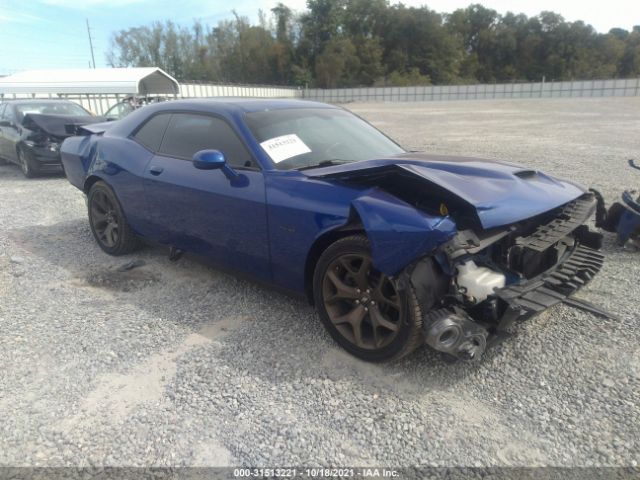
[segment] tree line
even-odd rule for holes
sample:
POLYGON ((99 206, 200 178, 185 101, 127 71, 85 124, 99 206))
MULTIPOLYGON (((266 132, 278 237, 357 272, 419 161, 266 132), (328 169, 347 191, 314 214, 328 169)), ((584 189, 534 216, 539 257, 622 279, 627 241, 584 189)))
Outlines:
POLYGON ((113 34, 106 61, 113 67, 160 67, 181 81, 198 81, 255 84, 278 84, 328 88, 361 86, 484 83, 522 81, 623 78, 640 75, 640 26, 634 26, 631 32, 617 27, 606 33, 599 33, 582 21, 568 22, 561 15, 546 11, 534 17, 510 13, 502 15, 477 3, 445 15, 425 7, 410 7, 381 0, 307 0, 307 10, 297 14, 281 2, 267 14, 261 10, 256 24, 234 12, 234 17, 211 27, 198 21, 187 27, 168 21, 122 30, 113 34))

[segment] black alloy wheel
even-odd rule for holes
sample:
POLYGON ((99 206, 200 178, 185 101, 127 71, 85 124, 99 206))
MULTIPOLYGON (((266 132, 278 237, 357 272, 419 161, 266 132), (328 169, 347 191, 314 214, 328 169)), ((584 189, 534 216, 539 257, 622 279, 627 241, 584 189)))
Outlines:
POLYGON ((104 252, 113 255, 120 255, 132 252, 139 246, 139 240, 129 226, 114 192, 103 181, 98 181, 91 188, 88 195, 88 210, 91 229, 95 239, 104 252))
POLYGON ((17 153, 19 165, 23 173, 26 178, 32 178, 36 176, 37 172, 36 168, 34 166, 29 154, 25 152, 22 148, 18 148, 17 153))

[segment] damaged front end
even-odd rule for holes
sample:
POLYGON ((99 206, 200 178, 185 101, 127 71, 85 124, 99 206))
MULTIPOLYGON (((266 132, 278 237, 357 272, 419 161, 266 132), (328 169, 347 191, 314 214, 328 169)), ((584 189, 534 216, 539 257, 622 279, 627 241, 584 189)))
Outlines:
POLYGON ((487 160, 416 154, 407 154, 392 160, 376 160, 337 166, 310 175, 367 188, 352 204, 370 240, 374 267, 397 280, 400 288, 412 288, 424 313, 422 327, 426 343, 433 348, 457 359, 470 360, 479 358, 487 347, 506 335, 512 323, 530 317, 562 301, 601 315, 608 315, 596 307, 569 297, 592 279, 602 266, 601 235, 592 231, 584 224, 596 211, 596 197, 574 183, 515 165, 487 160))
MULTIPOLYGON (((552 306, 564 301, 593 278, 603 265, 603 256, 600 252, 602 236, 590 231, 584 223, 596 210, 596 199, 592 194, 586 193, 575 200, 544 214, 521 222, 476 233, 472 230, 460 231, 450 240, 439 247, 434 255, 423 258, 406 269, 404 273, 414 288, 420 302, 428 312, 423 319, 423 331, 426 343, 433 348, 455 358, 468 361, 479 358, 487 347, 508 334, 509 327, 516 321, 532 317, 552 306), (425 266, 433 263, 434 258, 440 272, 425 272, 425 266), (433 296, 440 296, 436 302, 433 296)), ((578 300, 572 300, 577 307, 578 300)))
POLYGON ((22 143, 22 148, 28 151, 33 159, 37 162, 39 171, 57 171, 61 168, 60 151, 61 145, 66 138, 78 134, 83 125, 94 123, 102 121, 103 117, 60 115, 50 115, 29 113, 24 116, 22 123, 26 133, 22 143))

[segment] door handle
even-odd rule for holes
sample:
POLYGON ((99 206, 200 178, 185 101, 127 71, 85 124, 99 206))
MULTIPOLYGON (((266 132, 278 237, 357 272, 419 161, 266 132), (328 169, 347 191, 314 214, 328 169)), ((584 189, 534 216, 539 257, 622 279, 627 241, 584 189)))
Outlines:
POLYGON ((162 167, 156 166, 151 166, 150 169, 150 173, 153 175, 160 175, 163 171, 164 170, 162 167))

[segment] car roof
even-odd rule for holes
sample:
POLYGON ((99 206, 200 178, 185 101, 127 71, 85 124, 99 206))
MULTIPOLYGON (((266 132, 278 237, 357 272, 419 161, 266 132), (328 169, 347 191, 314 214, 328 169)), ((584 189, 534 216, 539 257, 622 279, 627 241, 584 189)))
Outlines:
POLYGON ((152 104, 155 111, 166 110, 172 110, 184 108, 186 110, 208 111, 216 113, 225 112, 230 113, 234 111, 248 113, 268 110, 283 109, 312 108, 338 108, 331 105, 318 102, 294 99, 264 99, 248 98, 226 97, 220 97, 218 98, 200 98, 176 100, 152 104))
POLYGON ((46 98, 23 98, 25 99, 17 98, 13 98, 9 99, 5 99, 1 100, 1 103, 34 103, 57 102, 62 102, 75 103, 70 100, 66 99, 46 98))

